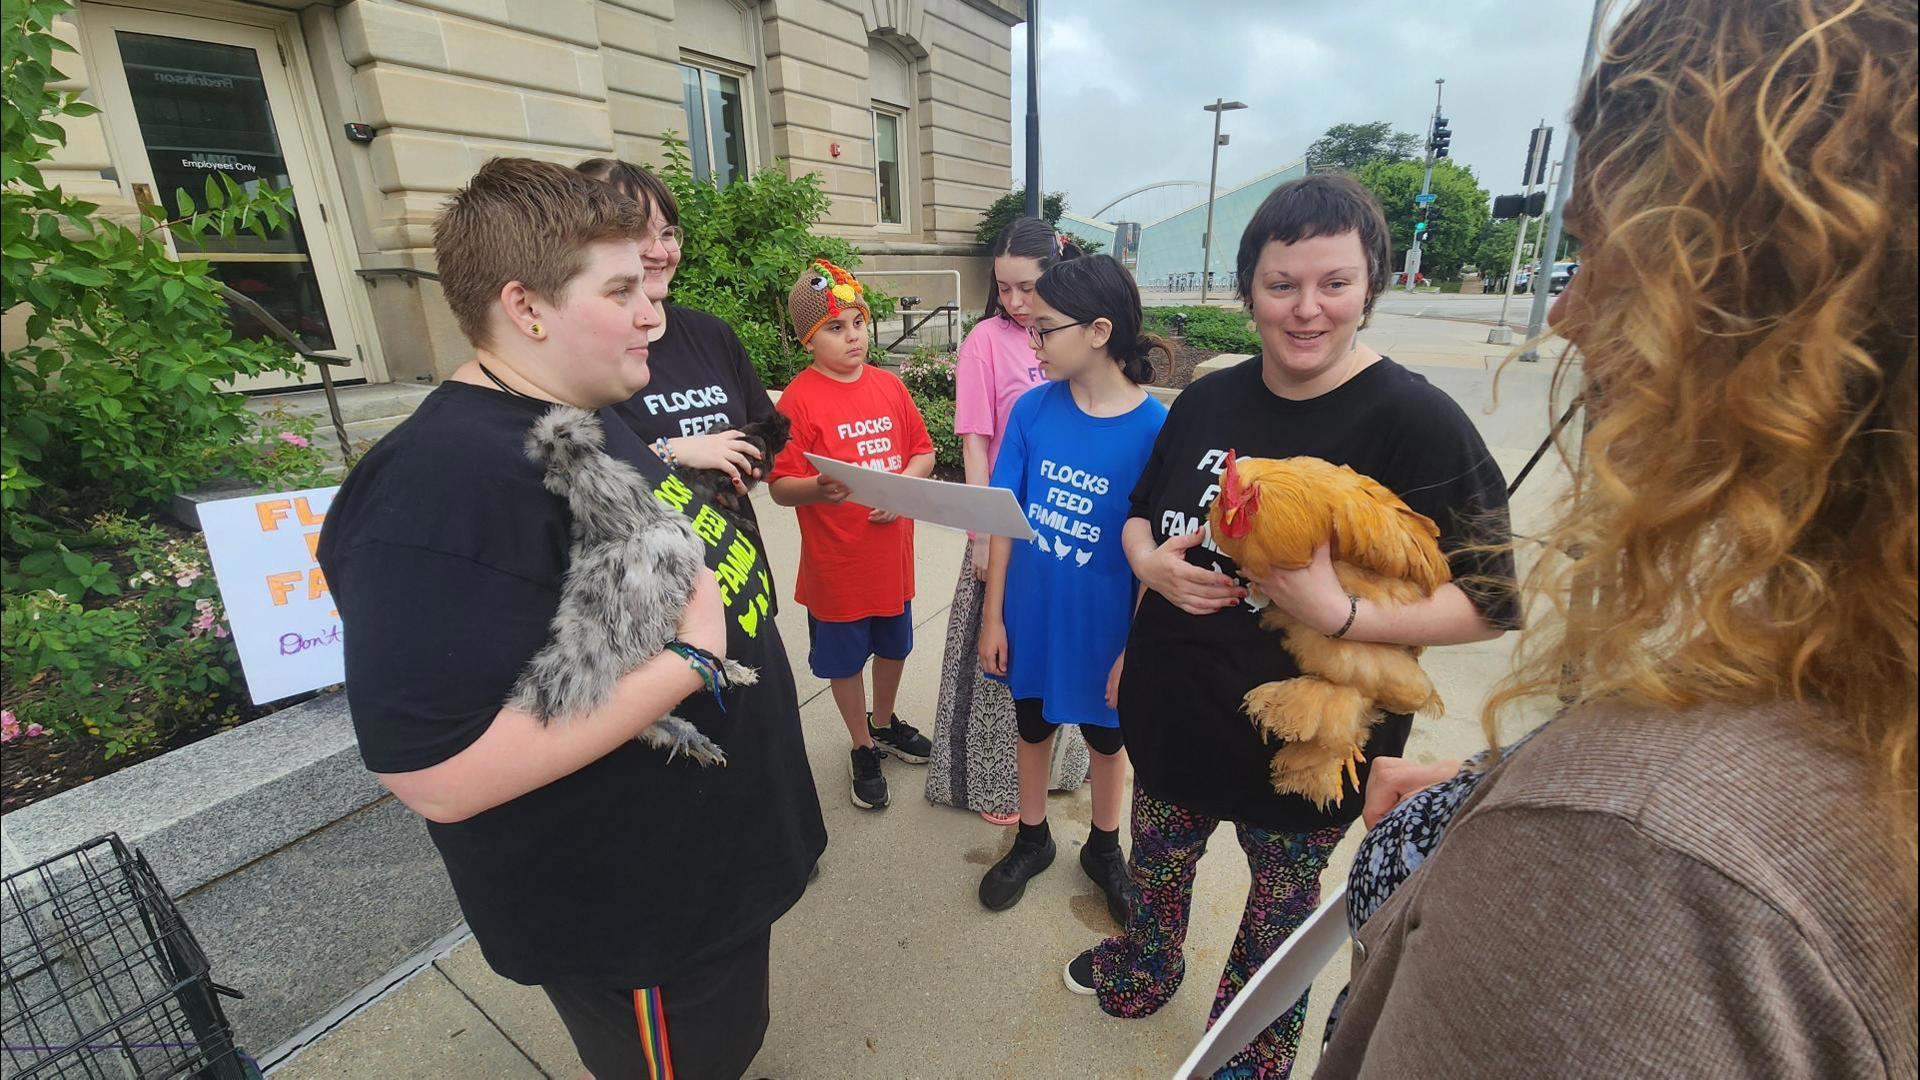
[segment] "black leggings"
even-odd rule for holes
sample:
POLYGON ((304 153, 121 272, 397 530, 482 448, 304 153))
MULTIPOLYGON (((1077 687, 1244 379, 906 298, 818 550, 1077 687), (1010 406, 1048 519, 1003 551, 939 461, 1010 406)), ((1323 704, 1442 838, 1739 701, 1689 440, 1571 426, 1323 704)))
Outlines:
MULTIPOLYGON (((1046 742, 1054 733, 1057 726, 1044 718, 1043 699, 1028 698, 1014 700, 1016 721, 1020 738, 1024 742, 1037 745, 1046 742)), ((1095 752, 1110 756, 1119 752, 1125 747, 1121 728, 1078 724, 1089 747, 1095 752)))

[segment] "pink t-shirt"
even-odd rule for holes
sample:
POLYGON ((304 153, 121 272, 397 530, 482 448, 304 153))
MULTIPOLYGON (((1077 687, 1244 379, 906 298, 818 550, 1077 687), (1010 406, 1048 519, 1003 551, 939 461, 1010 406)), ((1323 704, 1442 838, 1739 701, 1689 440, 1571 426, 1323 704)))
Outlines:
POLYGON ((955 434, 989 436, 989 467, 996 460, 1015 400, 1031 388, 1047 381, 1030 346, 1027 330, 999 315, 981 320, 966 337, 957 354, 956 380, 955 434))

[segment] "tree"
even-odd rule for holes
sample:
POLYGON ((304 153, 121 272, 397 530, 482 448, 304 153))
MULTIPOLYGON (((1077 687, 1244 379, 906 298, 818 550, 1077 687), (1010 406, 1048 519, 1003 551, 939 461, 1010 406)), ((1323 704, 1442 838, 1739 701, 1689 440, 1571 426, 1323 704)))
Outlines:
MULTIPOLYGON (((673 280, 674 300, 717 316, 731 325, 767 387, 784 387, 809 359, 788 330, 786 296, 793 282, 811 261, 822 257, 851 270, 858 266, 858 254, 847 240, 809 231, 824 215, 830 202, 818 172, 789 178, 781 167, 770 167, 721 187, 694 176, 684 142, 671 130, 663 137, 665 163, 657 173, 674 195, 679 208, 684 249, 692 255, 682 262, 673 280)), ((865 295, 875 322, 892 314, 898 302, 870 284, 865 295)))
POLYGON ((1388 120, 1363 124, 1336 124, 1308 147, 1306 155, 1310 166, 1316 170, 1335 169, 1357 174, 1366 166, 1377 161, 1392 162, 1413 160, 1419 147, 1419 136, 1404 132, 1395 132, 1388 120))
POLYGON ((1469 262, 1477 268, 1485 278, 1491 280, 1503 277, 1511 267, 1518 226, 1518 218, 1510 218, 1489 221, 1481 231, 1469 262))
MULTIPOLYGON (((991 244, 1005 226, 1014 220, 1025 215, 1025 188, 1017 188, 996 199, 985 212, 976 232, 977 241, 983 245, 991 244)), ((1082 237, 1060 228, 1059 221, 1068 207, 1063 193, 1054 192, 1043 195, 1041 210, 1043 219, 1081 248, 1083 252, 1091 254, 1104 249, 1104 243, 1082 237)))
MULTIPOLYGON (((1475 253, 1476 245, 1490 217, 1490 194, 1480 186, 1472 170, 1444 158, 1435 163, 1432 186, 1438 217, 1430 226, 1430 237, 1422 243, 1421 273, 1431 279, 1452 279, 1475 253)), ((1362 168, 1357 178, 1377 197, 1387 216, 1395 254, 1393 267, 1399 270, 1414 233, 1414 225, 1419 216, 1415 196, 1421 191, 1424 165, 1418 160, 1392 162, 1377 161, 1362 168)))

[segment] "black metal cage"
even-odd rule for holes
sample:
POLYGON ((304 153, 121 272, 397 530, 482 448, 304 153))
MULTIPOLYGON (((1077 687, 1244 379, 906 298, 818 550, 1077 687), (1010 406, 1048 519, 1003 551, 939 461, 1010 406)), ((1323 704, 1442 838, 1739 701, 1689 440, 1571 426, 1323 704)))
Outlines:
POLYGON ((243 1080, 251 1074, 217 998, 240 995, 211 981, 206 957, 142 855, 110 833, 9 876, 0 883, 0 1072, 11 1078, 196 1078, 243 1080))

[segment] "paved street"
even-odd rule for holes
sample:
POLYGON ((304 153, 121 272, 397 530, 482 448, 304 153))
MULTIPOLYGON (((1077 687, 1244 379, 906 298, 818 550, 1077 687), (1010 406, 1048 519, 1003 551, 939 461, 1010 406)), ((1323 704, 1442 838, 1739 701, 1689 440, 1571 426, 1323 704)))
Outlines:
MULTIPOLYGON (((888 762, 894 805, 880 814, 858 811, 847 802, 847 740, 824 683, 806 673, 804 611, 791 602, 782 606, 779 625, 799 682, 805 733, 831 839, 819 879, 774 932, 772 1027, 749 1076, 891 1080, 906 1077, 1166 1077, 1200 1036, 1248 884, 1248 869, 1229 828, 1217 836, 1198 873, 1185 987, 1162 1013, 1148 1020, 1116 1021, 1062 987, 1059 969, 1071 956, 1113 930, 1098 893, 1079 871, 1075 852, 1089 821, 1088 791, 1052 798, 1051 813, 1062 854, 1011 912, 989 914, 974 897, 979 876, 1009 845, 1011 831, 923 800, 921 769, 888 762)), ((344 1022, 275 1073, 284 1078, 572 1077, 580 1070, 564 1031, 541 993, 497 978, 468 939, 344 1022)), ((1384 309, 1365 338, 1414 366, 1462 403, 1510 477, 1546 431, 1548 365, 1512 365, 1502 381, 1500 404, 1492 409, 1491 386, 1501 350, 1484 346, 1484 327, 1384 309)), ((1459 757, 1483 747, 1476 709, 1508 660, 1510 641, 1429 651, 1425 661, 1451 711, 1441 720, 1417 724, 1408 755, 1423 760, 1459 757)), ((947 613, 963 540, 947 530, 922 525, 918 532, 917 636, 899 712, 922 727, 931 727, 947 613)), ((791 513, 763 502, 760 514, 772 560, 789 592, 799 544, 791 513)), ((1297 1076, 1309 1074, 1328 1004, 1346 976, 1344 953, 1316 984, 1297 1076)), ((1515 502, 1516 529, 1526 533, 1563 475, 1550 468, 1527 482, 1515 502)), ((1339 849, 1327 881, 1344 878, 1359 829, 1339 849)))

